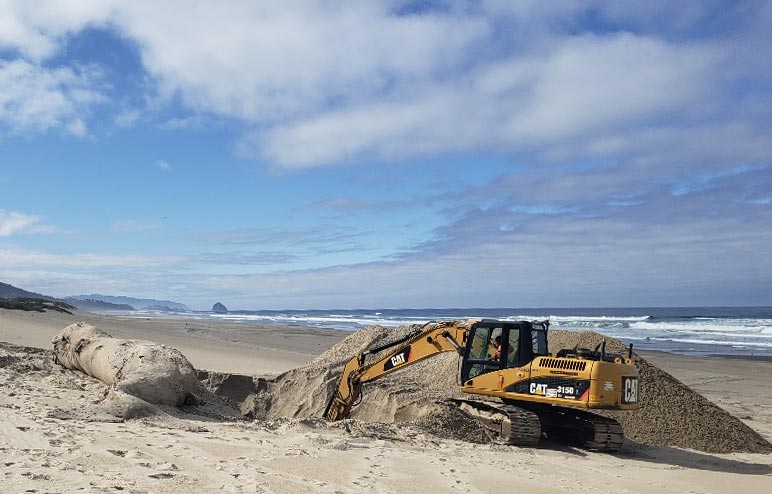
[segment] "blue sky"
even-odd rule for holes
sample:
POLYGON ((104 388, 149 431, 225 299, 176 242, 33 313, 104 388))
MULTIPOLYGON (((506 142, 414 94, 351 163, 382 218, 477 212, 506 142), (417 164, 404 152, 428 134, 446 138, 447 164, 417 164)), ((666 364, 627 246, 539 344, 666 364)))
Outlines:
POLYGON ((772 6, 771 2, 665 1, 519 2, 330 2, 319 0, 268 2, 118 2, 0 1, 0 281, 58 296, 93 292, 170 299, 203 309, 220 300, 231 308, 486 307, 772 305, 772 6))

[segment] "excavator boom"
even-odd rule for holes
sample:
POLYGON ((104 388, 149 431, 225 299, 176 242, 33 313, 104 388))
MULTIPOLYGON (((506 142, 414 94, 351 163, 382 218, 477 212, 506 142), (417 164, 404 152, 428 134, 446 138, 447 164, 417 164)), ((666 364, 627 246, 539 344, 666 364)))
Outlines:
POLYGON ((361 353, 351 358, 345 365, 335 391, 326 408, 324 417, 331 421, 347 418, 353 405, 360 398, 362 385, 387 375, 409 365, 444 352, 455 351, 462 355, 467 329, 451 322, 428 323, 420 330, 399 341, 361 353), (380 353, 397 345, 397 349, 368 364, 364 364, 366 356, 380 353))

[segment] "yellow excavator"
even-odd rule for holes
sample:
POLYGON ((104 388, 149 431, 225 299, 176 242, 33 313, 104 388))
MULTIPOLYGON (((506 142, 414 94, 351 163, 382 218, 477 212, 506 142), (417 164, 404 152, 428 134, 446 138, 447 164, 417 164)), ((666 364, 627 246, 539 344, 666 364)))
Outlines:
POLYGON ((481 319, 473 319, 466 322, 450 321, 428 323, 400 340, 354 355, 346 364, 325 410, 324 417, 332 421, 348 418, 352 408, 361 398, 362 386, 418 362, 445 352, 457 352, 461 359, 459 383, 461 391, 480 398, 450 400, 463 411, 478 420, 488 431, 495 442, 523 446, 536 446, 542 437, 569 442, 594 450, 615 451, 622 447, 623 430, 617 421, 588 411, 593 409, 616 410, 633 410, 639 407, 639 374, 632 362, 632 344, 627 355, 606 353, 605 340, 594 349, 577 348, 560 350, 554 356, 548 352, 547 343, 548 322, 516 322, 481 319), (366 362, 368 356, 375 356, 371 362, 366 362))

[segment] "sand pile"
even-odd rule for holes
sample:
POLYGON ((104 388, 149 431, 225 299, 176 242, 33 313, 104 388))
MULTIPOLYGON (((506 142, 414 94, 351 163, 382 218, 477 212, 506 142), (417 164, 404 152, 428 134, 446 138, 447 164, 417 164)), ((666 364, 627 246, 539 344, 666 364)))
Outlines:
MULTIPOLYGON (((320 417, 323 413, 343 366, 348 359, 365 350, 397 340, 415 331, 415 327, 405 327, 392 330, 380 327, 370 327, 352 334, 304 366, 281 375, 268 383, 266 391, 251 398, 254 415, 259 418, 292 417, 320 417)), ((404 422, 416 419, 431 413, 435 401, 458 393, 455 384, 455 375, 458 358, 451 353, 416 364, 407 372, 401 372, 365 386, 362 401, 352 412, 352 418, 380 422, 404 422)), ((374 359, 378 356, 371 356, 367 359, 374 359)))
MULTIPOLYGON (((633 412, 605 412, 620 421, 628 438, 640 444, 662 446, 667 445, 721 453, 741 451, 754 452, 772 452, 772 445, 743 423, 643 358, 634 356, 642 379, 641 409, 633 412)), ((345 361, 360 352, 398 339, 417 330, 417 326, 392 329, 371 327, 352 334, 304 366, 267 380, 217 375, 208 376, 209 384, 217 393, 228 397, 241 407, 242 412, 260 419, 321 417, 345 361)), ((487 440, 485 434, 476 421, 458 412, 444 401, 448 398, 466 396, 459 392, 456 383, 459 361, 456 353, 446 353, 364 386, 362 402, 352 410, 351 418, 375 422, 413 424, 443 436, 479 442, 487 440)), ((604 338, 596 333, 552 330, 548 339, 553 355, 560 349, 576 347, 592 348, 604 338)), ((618 340, 607 338, 607 351, 623 353, 626 349, 618 340)))
MULTIPOLYGON (((395 341, 416 331, 418 326, 394 328, 370 327, 353 333, 305 365, 270 379, 200 371, 199 376, 206 387, 239 408, 245 415, 262 420, 285 418, 321 418, 346 361, 360 352, 395 341)), ((455 379, 459 357, 454 353, 448 353, 413 365, 408 372, 400 372, 363 387, 363 400, 352 411, 351 418, 369 422, 396 423, 414 426, 422 430, 445 437, 476 442, 487 442, 488 438, 480 425, 445 401, 448 397, 464 397, 459 391, 455 379)), ((368 361, 378 358, 377 356, 368 356, 368 361)))

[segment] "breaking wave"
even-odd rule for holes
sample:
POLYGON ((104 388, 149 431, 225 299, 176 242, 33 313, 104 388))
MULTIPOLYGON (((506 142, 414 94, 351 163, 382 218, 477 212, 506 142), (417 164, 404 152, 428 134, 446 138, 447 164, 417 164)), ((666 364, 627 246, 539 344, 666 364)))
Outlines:
POLYGON ((233 322, 326 328, 354 331, 369 326, 393 327, 424 323, 435 320, 466 319, 478 317, 512 321, 532 321, 549 320, 552 328, 595 331, 635 344, 639 348, 686 353, 772 353, 772 307, 754 308, 662 308, 630 309, 619 308, 599 309, 373 309, 347 310, 291 310, 235 311, 224 314, 202 312, 142 314, 163 317, 209 318, 233 322))

